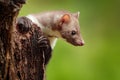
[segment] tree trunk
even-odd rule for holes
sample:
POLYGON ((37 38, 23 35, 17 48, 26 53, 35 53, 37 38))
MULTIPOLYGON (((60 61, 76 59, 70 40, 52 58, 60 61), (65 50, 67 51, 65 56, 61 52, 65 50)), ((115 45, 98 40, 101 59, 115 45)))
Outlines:
POLYGON ((30 20, 25 17, 22 17, 17 20, 17 24, 16 22, 16 18, 18 14, 20 9, 25 2, 25 0, 0 0, 0 80, 44 80, 44 69, 51 55, 51 48, 48 39, 45 37, 44 36, 40 29, 37 25, 32 23, 30 20))

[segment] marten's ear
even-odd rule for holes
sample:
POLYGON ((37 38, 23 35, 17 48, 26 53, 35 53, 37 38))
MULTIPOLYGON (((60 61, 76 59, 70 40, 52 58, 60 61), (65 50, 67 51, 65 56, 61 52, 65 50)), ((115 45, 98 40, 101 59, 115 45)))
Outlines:
POLYGON ((62 25, 65 24, 69 23, 70 21, 70 15, 68 14, 64 14, 60 19, 59 21, 58 28, 56 29, 61 30, 62 29, 62 25))
POLYGON ((76 12, 78 13, 75 13, 72 15, 78 19, 80 14, 80 12, 76 12))
POLYGON ((60 22, 61 24, 70 22, 70 15, 68 14, 64 14, 61 18, 60 22))

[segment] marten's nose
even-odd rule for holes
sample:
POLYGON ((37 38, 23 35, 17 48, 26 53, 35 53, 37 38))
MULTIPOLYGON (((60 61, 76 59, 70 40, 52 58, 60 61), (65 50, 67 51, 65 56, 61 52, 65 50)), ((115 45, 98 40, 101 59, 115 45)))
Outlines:
POLYGON ((84 42, 80 42, 80 46, 83 46, 84 44, 84 42))
POLYGON ((84 41, 80 41, 78 44, 80 46, 82 46, 86 43, 84 41))

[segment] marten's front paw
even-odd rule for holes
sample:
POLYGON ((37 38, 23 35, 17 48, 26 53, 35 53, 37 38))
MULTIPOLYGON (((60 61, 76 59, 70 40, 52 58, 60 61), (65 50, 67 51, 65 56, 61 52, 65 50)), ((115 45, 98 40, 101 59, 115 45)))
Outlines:
POLYGON ((26 17, 21 17, 17 19, 17 23, 16 28, 17 29, 19 33, 25 34, 29 31, 32 26, 32 21, 30 20, 26 17))

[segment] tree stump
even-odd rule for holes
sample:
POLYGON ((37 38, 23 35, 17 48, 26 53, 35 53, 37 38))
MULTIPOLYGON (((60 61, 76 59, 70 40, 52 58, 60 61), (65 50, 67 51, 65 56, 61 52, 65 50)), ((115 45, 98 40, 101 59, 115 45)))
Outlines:
POLYGON ((43 80, 45 79, 44 74, 45 76, 45 67, 50 58, 51 54, 51 48, 49 42, 49 41, 43 34, 38 26, 31 21, 25 17, 18 18, 16 22, 16 19, 18 14, 20 10, 20 9, 25 2, 25 0, 0 0, 0 80, 43 80))

